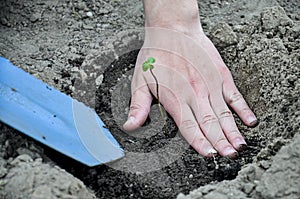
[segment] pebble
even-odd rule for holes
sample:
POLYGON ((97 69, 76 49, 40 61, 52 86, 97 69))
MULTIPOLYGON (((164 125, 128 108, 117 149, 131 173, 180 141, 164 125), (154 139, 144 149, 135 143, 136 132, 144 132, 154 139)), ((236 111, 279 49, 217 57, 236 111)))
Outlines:
POLYGON ((87 30, 91 30, 94 29, 93 26, 89 25, 83 25, 83 28, 87 30))
POLYGON ((91 18, 93 17, 93 13, 90 11, 86 13, 86 17, 87 16, 91 18))
POLYGON ((102 14, 106 14, 109 13, 109 10, 104 8, 101 8, 99 12, 102 14))
POLYGON ((40 66, 38 67, 37 68, 38 72, 43 72, 44 71, 44 67, 40 66))
POLYGON ((0 18, 0 23, 5 26, 10 26, 10 25, 8 21, 5 17, 1 17, 3 18, 0 18))
POLYGON ((35 159, 35 160, 32 165, 35 166, 41 165, 42 163, 42 158, 39 158, 35 159))
POLYGON ((80 76, 83 82, 84 81, 85 81, 88 76, 85 72, 86 71, 84 71, 80 69, 79 72, 80 76))
POLYGON ((271 165, 271 163, 269 161, 263 160, 258 164, 264 169, 268 169, 271 165))
POLYGON ((93 78, 96 78, 97 77, 97 73, 93 72, 94 73, 90 73, 89 76, 93 78))
POLYGON ((109 28, 110 24, 102 24, 102 28, 107 29, 105 28, 109 28))
POLYGON ((80 10, 86 10, 87 8, 86 3, 82 1, 83 2, 79 2, 77 5, 77 8, 80 10))
POLYGON ((6 163, 6 161, 4 159, 0 158, 0 178, 4 177, 7 173, 8 171, 6 167, 5 169, 6 163))
POLYGON ((72 67, 71 70, 71 72, 78 72, 79 71, 78 67, 72 67))
POLYGON ((254 188, 256 186, 254 184, 250 183, 246 183, 243 188, 243 189, 246 194, 250 194, 254 188))
POLYGON ((2 187, 9 182, 7 181, 9 180, 2 179, 0 179, 0 186, 2 187))
POLYGON ((31 15, 33 16, 30 17, 30 21, 33 22, 33 23, 37 21, 41 18, 41 14, 39 13, 35 13, 31 15))
POLYGON ((23 155, 20 155, 11 162, 12 165, 17 165, 21 162, 32 162, 33 161, 31 157, 30 156, 26 154, 21 154, 23 155))
POLYGON ((95 81, 96 85, 99 86, 102 84, 103 80, 103 75, 101 75, 97 77, 95 81))
POLYGON ((40 64, 41 69, 42 68, 45 68, 49 66, 51 66, 51 62, 47 61, 42 61, 40 64))

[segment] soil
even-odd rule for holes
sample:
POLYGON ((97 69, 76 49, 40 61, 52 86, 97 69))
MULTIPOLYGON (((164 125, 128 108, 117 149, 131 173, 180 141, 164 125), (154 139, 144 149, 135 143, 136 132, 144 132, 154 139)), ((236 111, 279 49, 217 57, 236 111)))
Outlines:
POLYGON ((4 124, 0 122, 0 198, 176 198, 271 198, 297 198, 300 194, 299 187, 300 171, 298 166, 300 162, 299 109, 300 80, 299 53, 299 1, 271 0, 239 1, 235 0, 221 1, 215 0, 199 1, 201 22, 205 31, 215 44, 232 73, 238 87, 259 118, 259 124, 254 128, 246 127, 236 118, 239 129, 244 135, 249 146, 235 160, 219 157, 215 159, 200 156, 182 140, 172 119, 168 118, 167 125, 163 128, 157 106, 154 101, 149 118, 141 130, 130 134, 123 131, 121 125, 126 119, 130 97, 130 81, 137 53, 143 42, 143 13, 141 1, 137 0, 125 1, 116 1, 100 0, 95 2, 78 0, 50 1, 25 1, 7 0, 0 4, 0 55, 9 59, 16 65, 54 87, 94 108, 126 152, 126 158, 109 164, 90 168, 74 161, 36 142, 4 124))

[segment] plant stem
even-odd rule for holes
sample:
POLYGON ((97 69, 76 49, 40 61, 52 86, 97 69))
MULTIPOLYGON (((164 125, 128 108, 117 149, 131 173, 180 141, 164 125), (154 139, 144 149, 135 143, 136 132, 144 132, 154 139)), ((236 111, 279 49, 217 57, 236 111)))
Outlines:
POLYGON ((160 102, 159 93, 159 86, 158 81, 151 68, 150 71, 152 75, 155 80, 156 84, 156 90, 158 103, 159 109, 161 116, 162 117, 164 122, 163 127, 166 123, 166 121, 164 113, 160 102))

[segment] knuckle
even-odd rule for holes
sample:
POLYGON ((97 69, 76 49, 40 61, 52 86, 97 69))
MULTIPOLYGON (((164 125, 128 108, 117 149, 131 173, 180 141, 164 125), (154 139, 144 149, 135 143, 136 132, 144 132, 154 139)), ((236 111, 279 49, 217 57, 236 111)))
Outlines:
POLYGON ((150 111, 150 107, 146 107, 142 105, 137 103, 133 103, 132 105, 131 103, 130 110, 131 111, 141 111, 145 113, 148 113, 150 111))
POLYGON ((216 142, 212 144, 214 148, 215 147, 217 149, 221 148, 219 147, 228 143, 226 138, 224 137, 220 137, 222 138, 219 138, 216 142))
POLYGON ((184 120, 183 122, 182 120, 180 127, 185 130, 189 130, 194 129, 198 127, 197 123, 191 120, 184 120))
POLYGON ((205 140, 205 138, 203 137, 197 137, 194 139, 193 140, 191 143, 191 144, 193 147, 197 147, 201 146, 201 145, 205 140))
POLYGON ((247 106, 243 108, 242 109, 241 111, 245 113, 252 113, 251 109, 247 106))
POLYGON ((223 118, 232 117, 232 115, 231 111, 227 110, 225 110, 221 112, 220 111, 219 118, 223 118))
POLYGON ((217 122, 218 121, 215 115, 209 114, 205 115, 202 117, 201 125, 202 124, 203 125, 209 123, 217 122))
POLYGON ((243 100, 243 98, 241 94, 237 92, 234 92, 231 96, 229 100, 229 103, 232 104, 238 101, 243 100))

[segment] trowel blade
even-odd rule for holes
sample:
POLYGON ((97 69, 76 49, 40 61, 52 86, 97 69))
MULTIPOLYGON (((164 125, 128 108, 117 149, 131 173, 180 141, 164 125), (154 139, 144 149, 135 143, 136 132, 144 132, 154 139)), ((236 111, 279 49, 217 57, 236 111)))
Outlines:
POLYGON ((23 133, 48 146, 88 166, 93 166, 113 161, 124 156, 124 152, 118 143, 111 134, 108 129, 104 128, 104 124, 94 110, 37 79, 33 76, 27 73, 10 63, 7 59, 0 57, 0 120, 23 133))

